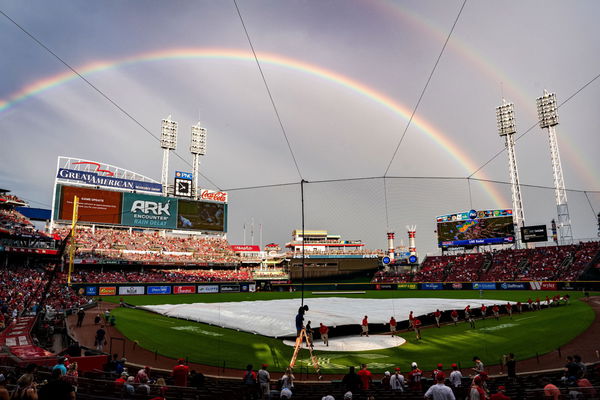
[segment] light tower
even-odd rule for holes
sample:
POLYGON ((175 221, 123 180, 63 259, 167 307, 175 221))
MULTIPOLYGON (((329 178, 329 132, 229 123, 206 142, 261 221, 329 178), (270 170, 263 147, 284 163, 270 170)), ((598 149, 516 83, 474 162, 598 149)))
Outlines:
POLYGON ((197 124, 191 127, 191 140, 190 151, 193 156, 193 188, 194 198, 198 200, 199 194, 198 183, 200 156, 204 156, 206 152, 206 140, 207 130, 200 126, 200 121, 197 124))
POLYGON ((393 232, 389 232, 387 233, 388 243, 388 255, 391 261, 393 261, 395 258, 395 252, 394 243, 395 233, 393 232))
POLYGON ((166 197, 168 193, 168 174, 169 154, 169 150, 176 150, 177 134, 177 122, 171 120, 171 114, 167 118, 162 120, 161 129, 161 137, 160 144, 163 151, 163 163, 162 168, 161 183, 163 187, 163 193, 166 197))
POLYGON ((521 229, 524 224, 524 214, 519 179, 515 149, 515 144, 514 135, 516 132, 516 127, 514 115, 514 104, 508 103, 503 99, 503 105, 496 107, 497 124, 499 135, 505 137, 505 145, 507 150, 509 165, 509 170, 511 185, 511 189, 513 212, 513 221, 516 239, 516 244, 517 248, 521 247, 521 229))
POLYGON ((415 241, 416 233, 416 225, 412 225, 414 226, 406 226, 408 233, 409 240, 408 247, 408 248, 410 255, 415 255, 416 257, 416 245, 415 241))
POLYGON ((567 195, 565 187, 555 127, 558 123, 557 104, 555 93, 549 93, 544 89, 544 95, 536 99, 539 120, 539 124, 542 129, 547 129, 549 138, 555 190, 555 195, 557 207, 558 219, 559 243, 564 244, 572 243, 573 238, 570 219, 567 202, 567 195))

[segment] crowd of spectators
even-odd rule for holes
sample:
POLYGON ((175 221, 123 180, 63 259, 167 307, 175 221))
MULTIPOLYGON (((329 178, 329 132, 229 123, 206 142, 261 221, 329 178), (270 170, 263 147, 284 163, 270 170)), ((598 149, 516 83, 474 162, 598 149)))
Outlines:
POLYGON ((211 282, 234 281, 249 281, 253 279, 251 269, 242 267, 238 269, 224 270, 204 270, 200 269, 190 270, 169 270, 149 269, 142 272, 138 271, 117 270, 104 272, 93 270, 86 270, 78 269, 72 275, 72 282, 77 283, 122 283, 135 282, 139 283, 160 282, 211 282))
POLYGON ((0 193, 0 204, 4 202, 5 203, 10 202, 22 204, 27 204, 26 202, 17 196, 6 193, 0 193))
MULTIPOLYGON (((9 267, 0 270, 0 326, 5 327, 11 321, 19 315, 37 312, 42 301, 49 277, 52 272, 52 267, 39 268, 9 267)), ((67 286, 64 274, 57 272, 55 277, 50 286, 44 302, 46 310, 60 313, 81 306, 89 301, 67 286)))
MULTIPOLYGON (((94 228, 78 228, 76 235, 77 250, 76 257, 89 262, 99 262, 113 260, 150 263, 237 263, 241 260, 231 249, 226 239, 220 237, 204 236, 184 236, 164 235, 157 232, 151 233, 133 230, 94 228)), ((55 232, 63 238, 68 235, 69 229, 63 228, 55 232)))
POLYGON ((12 208, 0 207, 0 229, 11 235, 35 235, 39 234, 29 219, 28 219, 20 213, 12 208))
POLYGON ((576 280, 600 251, 600 242, 595 241, 563 246, 553 246, 528 249, 507 249, 483 253, 475 253, 427 257, 418 271, 414 273, 398 272, 394 270, 386 271, 378 271, 373 278, 374 283, 427 282, 462 282, 485 281, 512 281, 545 280, 570 281, 576 280))

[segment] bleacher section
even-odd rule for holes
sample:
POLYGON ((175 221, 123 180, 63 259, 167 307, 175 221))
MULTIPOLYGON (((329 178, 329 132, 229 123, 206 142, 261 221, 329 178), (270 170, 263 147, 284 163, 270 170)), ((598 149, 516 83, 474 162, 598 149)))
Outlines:
POLYGON ((373 283, 428 282, 465 282, 488 281, 574 281, 588 268, 594 268, 592 262, 600 252, 600 242, 583 242, 575 245, 542 247, 531 249, 508 249, 484 253, 473 253, 458 255, 439 256, 427 257, 417 273, 398 273, 392 270, 377 272, 373 279, 373 283))

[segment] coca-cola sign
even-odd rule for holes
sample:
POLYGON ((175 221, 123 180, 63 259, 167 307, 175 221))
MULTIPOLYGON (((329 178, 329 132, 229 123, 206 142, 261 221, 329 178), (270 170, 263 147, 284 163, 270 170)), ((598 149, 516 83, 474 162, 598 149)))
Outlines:
POLYGON ((227 203, 227 200, 228 196, 227 192, 218 191, 218 192, 205 189, 201 189, 200 196, 202 200, 206 200, 218 202, 227 203))

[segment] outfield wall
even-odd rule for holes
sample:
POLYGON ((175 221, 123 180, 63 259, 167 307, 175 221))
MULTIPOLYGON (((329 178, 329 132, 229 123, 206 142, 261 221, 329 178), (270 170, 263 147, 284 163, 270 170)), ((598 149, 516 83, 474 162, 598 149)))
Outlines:
MULTIPOLYGON (((336 291, 359 290, 495 290, 537 290, 541 291, 576 290, 600 291, 600 281, 563 282, 559 281, 529 281, 525 282, 466 282, 426 283, 420 282, 400 283, 308 283, 304 285, 304 291, 336 291)), ((109 283, 100 283, 88 284, 82 283, 74 284, 73 287, 79 294, 89 296, 156 295, 173 294, 200 294, 223 293, 256 292, 256 282, 215 282, 193 283, 129 283, 113 284, 109 283)), ((281 282, 272 284, 273 291, 299 291, 303 288, 301 284, 293 284, 281 282)))

